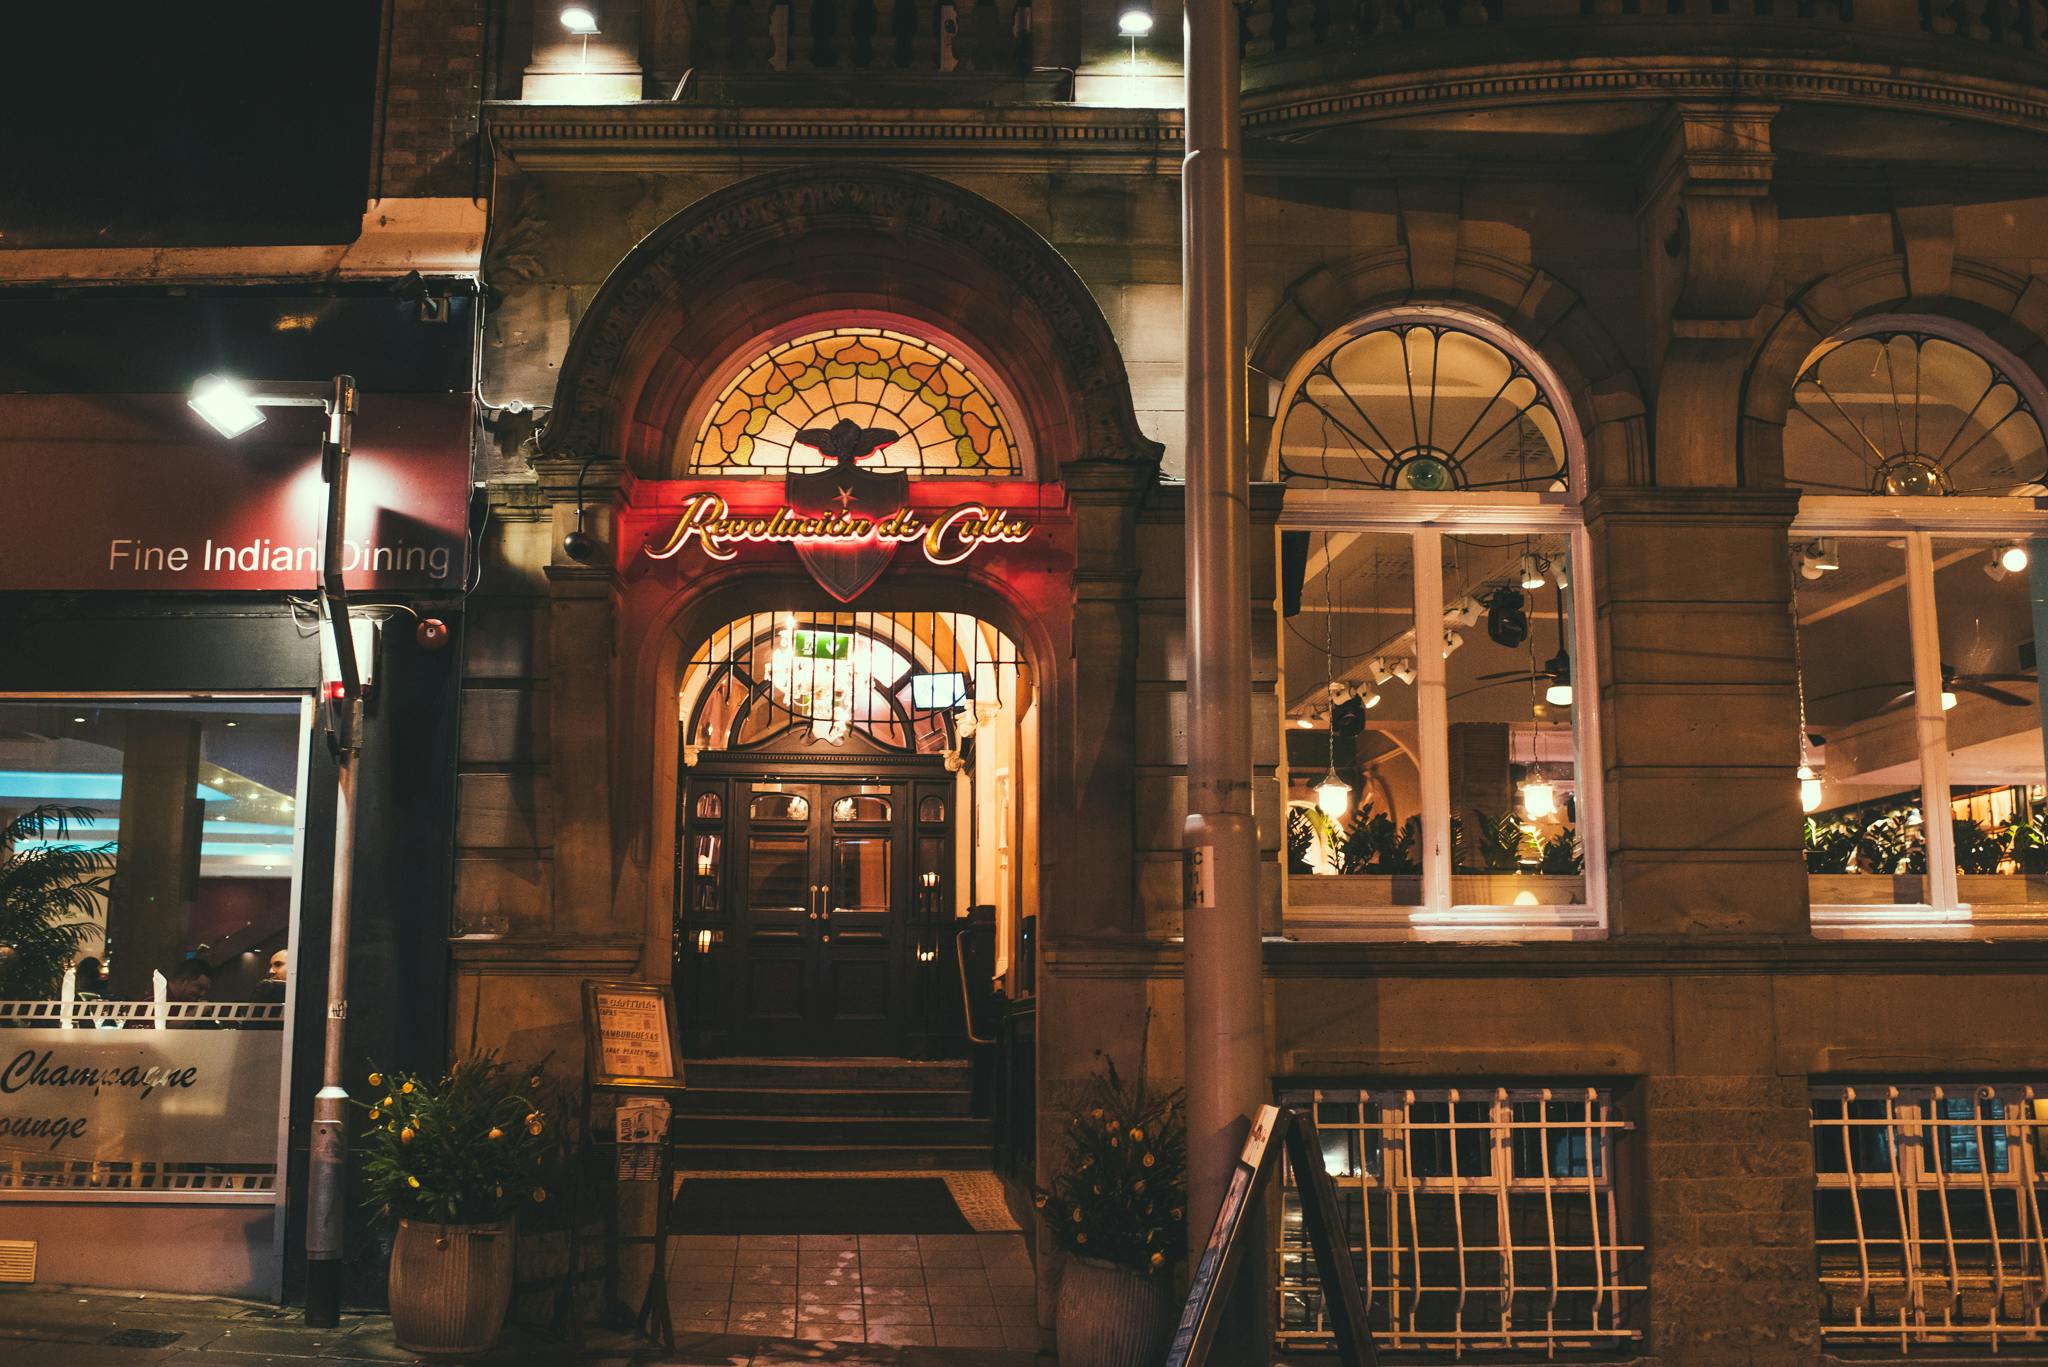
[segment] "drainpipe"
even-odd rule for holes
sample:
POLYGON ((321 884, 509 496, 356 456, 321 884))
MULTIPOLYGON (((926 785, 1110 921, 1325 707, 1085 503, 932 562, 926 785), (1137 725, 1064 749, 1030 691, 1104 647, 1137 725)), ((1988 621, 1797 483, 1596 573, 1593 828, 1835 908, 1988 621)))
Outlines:
MULTIPOLYGON (((1243 189, 1237 8, 1230 0, 1188 0, 1184 18, 1185 154, 1182 174, 1186 448, 1185 499, 1189 813, 1184 830, 1184 993, 1191 1250, 1204 1247, 1255 1109, 1268 1099, 1256 836, 1252 804, 1250 536, 1247 438, 1243 189)), ((1262 1219, 1252 1212, 1245 1260, 1225 1316, 1217 1358, 1231 1362, 1271 1361, 1262 1219)))

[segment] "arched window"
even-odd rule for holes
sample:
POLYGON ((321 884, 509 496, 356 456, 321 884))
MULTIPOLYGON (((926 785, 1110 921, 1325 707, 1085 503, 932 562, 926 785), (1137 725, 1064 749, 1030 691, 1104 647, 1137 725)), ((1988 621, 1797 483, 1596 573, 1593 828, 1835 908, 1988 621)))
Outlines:
POLYGON ((1539 360, 1503 331, 1481 320, 1432 309, 1378 314, 1325 341, 1302 366, 1278 421, 1277 466, 1279 477, 1291 484, 1417 491, 1564 491, 1570 482, 1566 437, 1539 360))
POLYGON ((2019 361, 1981 335, 1939 318, 1874 319, 1831 337, 1809 355, 1796 382, 1784 432, 1785 482, 1811 493, 1900 497, 1992 496, 2033 497, 2048 492, 2048 443, 2043 440, 2041 386, 2019 361))
POLYGON ((1601 925, 1599 801, 1588 756, 1597 754, 1590 593, 1580 569, 1588 560, 1576 491, 1583 467, 1578 426, 1554 374, 1532 347, 1495 321, 1443 307, 1409 306, 1363 317, 1309 349, 1278 393, 1270 466, 1286 486, 1281 523, 1280 705, 1287 724, 1289 922, 1305 933, 1573 935, 1601 925))
POLYGON ((1800 366, 1783 437, 1785 482, 1802 490, 1790 556, 1800 704, 1797 771, 1814 923, 1821 931, 1909 933, 1929 927, 2048 932, 2048 771, 2040 723, 2037 644, 2048 631, 2048 513, 2036 509, 2048 486, 2042 383, 2021 362, 1982 334, 1944 318, 1903 315, 1866 319, 1821 342, 1800 366))
POLYGON ((823 469, 833 462, 799 437, 803 432, 830 428, 842 420, 899 434, 865 459, 871 468, 906 471, 916 477, 947 476, 1015 477, 1023 470, 1012 424, 989 386, 946 347, 884 328, 848 326, 812 332, 776 344, 743 366, 724 386, 691 440, 687 469, 693 474, 722 476, 823 469))

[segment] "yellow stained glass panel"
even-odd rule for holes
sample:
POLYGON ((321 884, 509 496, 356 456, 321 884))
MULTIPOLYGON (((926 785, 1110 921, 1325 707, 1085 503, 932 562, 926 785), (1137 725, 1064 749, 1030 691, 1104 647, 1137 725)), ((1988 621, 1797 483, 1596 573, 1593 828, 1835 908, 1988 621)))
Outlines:
POLYGON ((901 435, 866 461, 873 468, 905 470, 917 475, 1012 476, 1021 473, 1013 432, 995 396, 957 358, 936 344, 884 329, 846 327, 802 336, 770 349, 725 386, 695 438, 688 466, 692 473, 721 475, 824 468, 832 462, 812 447, 794 441, 793 433, 850 419, 863 427, 892 429, 901 435))

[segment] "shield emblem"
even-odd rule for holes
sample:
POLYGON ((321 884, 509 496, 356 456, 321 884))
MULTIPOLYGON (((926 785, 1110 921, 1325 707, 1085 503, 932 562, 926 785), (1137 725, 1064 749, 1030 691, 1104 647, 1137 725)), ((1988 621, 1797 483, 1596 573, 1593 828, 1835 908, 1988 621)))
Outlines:
MULTIPOLYGON (((807 518, 845 513, 879 523, 900 509, 907 499, 907 473, 864 470, 853 462, 896 440, 899 434, 889 429, 865 429, 845 419, 831 429, 810 429, 798 434, 798 440, 834 458, 837 463, 828 470, 790 473, 786 478, 785 501, 793 513, 807 518)), ((811 576, 837 600, 849 603, 873 583, 889 564, 897 543, 871 537, 862 541, 798 542, 793 548, 811 576)))

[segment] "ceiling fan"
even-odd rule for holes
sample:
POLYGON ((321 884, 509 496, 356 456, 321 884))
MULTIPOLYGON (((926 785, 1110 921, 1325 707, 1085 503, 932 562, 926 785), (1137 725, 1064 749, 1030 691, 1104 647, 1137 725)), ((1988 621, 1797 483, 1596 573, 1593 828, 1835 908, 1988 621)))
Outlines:
MULTIPOLYGON (((2035 676, 2024 674, 1960 674, 1951 666, 1944 663, 1941 668, 1943 694, 1969 693, 2009 707, 2035 706, 2035 700, 1996 686, 2000 684, 2036 684, 2035 676)), ((1889 682, 1867 686, 1873 688, 1891 687, 1902 690, 1886 701, 1879 710, 1889 710, 1906 704, 1912 700, 1915 691, 1910 683, 1889 682)))
POLYGON ((1544 687, 1546 701, 1559 706, 1569 706, 1571 702, 1571 660, 1563 638, 1565 616, 1562 591, 1561 587, 1557 591, 1558 644, 1556 652, 1539 667, 1480 674, 1476 681, 1482 685, 1506 681, 1524 681, 1544 687))

